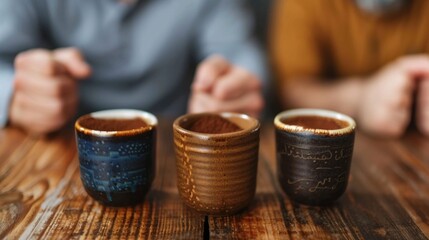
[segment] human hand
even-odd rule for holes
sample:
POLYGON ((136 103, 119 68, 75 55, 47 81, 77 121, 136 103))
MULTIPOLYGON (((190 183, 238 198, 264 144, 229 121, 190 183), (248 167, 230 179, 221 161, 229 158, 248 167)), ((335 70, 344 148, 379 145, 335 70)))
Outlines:
POLYGON ((65 48, 51 51, 40 49, 26 51, 18 55, 15 60, 15 68, 14 91, 10 107, 9 116, 9 121, 11 125, 16 125, 33 134, 46 134, 57 130, 65 125, 72 117, 76 111, 78 99, 78 95, 77 80, 85 78, 90 75, 91 70, 78 50, 73 48, 65 48))
MULTIPOLYGON (((416 125, 420 132, 429 137, 429 75, 428 75, 420 80, 417 92, 416 105, 416 125)), ((428 60, 428 64, 429 66, 429 62, 428 60)))
POLYGON ((429 67, 427 57, 423 56, 407 56, 399 59, 386 66, 364 83, 361 94, 361 100, 357 110, 357 119, 360 127, 369 132, 390 137, 398 137, 402 135, 406 129, 410 121, 412 108, 413 92, 416 87, 416 78, 418 78, 423 74, 429 73, 429 67))
POLYGON ((192 93, 188 105, 188 111, 192 113, 197 112, 217 112, 224 111, 245 113, 255 117, 258 117, 264 105, 264 101, 262 95, 262 88, 260 80, 254 75, 243 68, 233 65, 223 58, 219 56, 212 56, 201 63, 198 67, 192 88, 192 93))

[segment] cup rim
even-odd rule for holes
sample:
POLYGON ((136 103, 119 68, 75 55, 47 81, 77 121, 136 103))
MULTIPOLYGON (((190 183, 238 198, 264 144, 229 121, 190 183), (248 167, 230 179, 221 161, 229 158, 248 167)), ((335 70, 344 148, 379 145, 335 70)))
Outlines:
POLYGON ((353 118, 345 114, 330 110, 325 109, 309 108, 298 108, 284 111, 277 114, 274 120, 275 127, 281 130, 292 132, 308 133, 322 135, 331 135, 329 136, 338 135, 343 135, 351 133, 355 131, 356 127, 356 123, 353 118), (348 126, 343 128, 327 130, 328 129, 321 129, 313 128, 315 129, 304 128, 300 126, 286 124, 281 121, 281 119, 292 117, 297 116, 319 116, 332 118, 348 122, 348 126))
POLYGON ((76 131, 81 132, 87 135, 93 135, 101 137, 122 136, 128 136, 137 134, 151 130, 158 125, 158 121, 155 115, 151 113, 145 111, 133 109, 111 109, 107 110, 103 110, 90 113, 84 115, 78 118, 75 122, 75 127, 76 131), (139 117, 144 119, 148 126, 135 129, 114 131, 106 131, 90 129, 82 126, 79 121, 90 117, 104 119, 102 118, 119 119, 127 119, 139 117))
POLYGON ((201 139, 207 139, 233 137, 240 136, 246 133, 251 133, 256 131, 260 129, 260 124, 259 120, 246 114, 241 113, 227 112, 203 112, 201 113, 189 113, 181 116, 176 119, 173 124, 173 128, 182 134, 191 135, 201 139), (231 117, 237 117, 243 119, 248 120, 254 123, 248 128, 242 129, 238 131, 231 132, 225 133, 204 133, 192 131, 182 127, 181 123, 185 120, 191 118, 195 118, 200 117, 206 115, 218 115, 228 120, 231 117))

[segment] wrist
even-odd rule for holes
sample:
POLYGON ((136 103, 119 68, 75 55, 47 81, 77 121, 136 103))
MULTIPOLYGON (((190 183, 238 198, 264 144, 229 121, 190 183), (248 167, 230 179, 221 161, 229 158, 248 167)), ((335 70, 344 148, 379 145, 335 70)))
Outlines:
POLYGON ((347 110, 346 111, 347 114, 354 118, 358 119, 361 111, 361 103, 362 97, 364 93, 364 79, 358 78, 351 78, 347 83, 347 90, 343 93, 347 95, 344 99, 348 99, 349 102, 345 105, 349 106, 347 110))

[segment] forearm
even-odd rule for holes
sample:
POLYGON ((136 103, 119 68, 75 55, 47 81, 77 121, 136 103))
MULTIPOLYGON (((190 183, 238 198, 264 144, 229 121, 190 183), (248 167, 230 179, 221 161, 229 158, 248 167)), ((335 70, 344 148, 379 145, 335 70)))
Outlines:
POLYGON ((10 104, 13 93, 13 81, 15 73, 13 64, 16 55, 28 49, 44 46, 44 42, 39 30, 41 28, 40 23, 36 9, 34 6, 38 1, 1 0, 0 3, 0 83, 0 127, 4 127, 8 121, 10 104))
POLYGON ((344 113, 356 118, 358 111, 358 105, 359 97, 361 94, 362 84, 362 80, 357 78, 350 78, 348 79, 344 79, 331 83, 323 83, 322 81, 305 79, 295 79, 288 82, 289 83, 281 85, 281 91, 280 96, 283 107, 288 108, 322 108, 329 109, 344 113))

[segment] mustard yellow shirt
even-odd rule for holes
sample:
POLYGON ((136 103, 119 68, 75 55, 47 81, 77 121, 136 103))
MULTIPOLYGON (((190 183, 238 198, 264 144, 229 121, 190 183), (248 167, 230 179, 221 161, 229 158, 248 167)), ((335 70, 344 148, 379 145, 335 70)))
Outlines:
POLYGON ((385 16, 376 16, 359 10, 353 0, 278 0, 275 5, 270 32, 270 40, 269 44, 271 59, 277 79, 281 85, 288 79, 299 77, 339 78, 353 76, 360 76, 372 73, 384 65, 403 55, 422 53, 429 53, 429 0, 412 0, 410 5, 397 13, 385 16))

